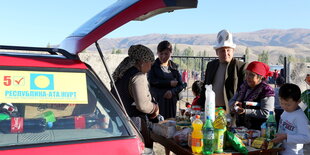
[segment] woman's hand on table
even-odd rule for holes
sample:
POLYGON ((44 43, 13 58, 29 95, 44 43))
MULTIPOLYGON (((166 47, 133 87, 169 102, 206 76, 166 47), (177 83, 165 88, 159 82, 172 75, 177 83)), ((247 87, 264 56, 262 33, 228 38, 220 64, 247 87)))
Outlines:
POLYGON ((158 104, 153 104, 154 108, 153 112, 150 114, 150 119, 152 119, 156 118, 159 114, 159 108, 158 104))
POLYGON ((243 108, 242 107, 242 102, 236 101, 233 105, 232 112, 239 114, 239 115, 245 113, 245 109, 243 108))
POLYGON ((277 143, 282 142, 282 141, 287 139, 287 134, 275 134, 275 137, 277 137, 271 140, 271 141, 275 143, 277 143))
POLYGON ((167 90, 163 97, 166 99, 171 99, 172 97, 172 93, 169 89, 168 92, 167 90))

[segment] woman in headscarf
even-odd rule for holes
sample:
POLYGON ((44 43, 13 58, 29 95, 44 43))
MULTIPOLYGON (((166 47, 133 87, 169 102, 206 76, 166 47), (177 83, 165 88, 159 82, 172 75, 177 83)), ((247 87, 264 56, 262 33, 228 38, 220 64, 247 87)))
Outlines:
MULTIPOLYGON (((154 55, 152 51, 148 48, 142 45, 132 45, 128 51, 128 55, 119 65, 116 69, 113 74, 113 78, 120 97, 122 101, 127 113, 133 121, 139 130, 143 130, 141 132, 145 140, 145 146, 152 148, 152 142, 149 138, 148 131, 146 125, 146 121, 145 116, 148 115, 150 119, 154 119, 159 114, 159 110, 158 106, 152 99, 149 89, 149 85, 146 73, 150 70, 152 65, 154 61, 154 55)), ((114 96, 118 99, 114 88, 113 87, 111 91, 114 96)))
POLYGON ((266 121, 270 111, 274 111, 274 97, 275 93, 272 87, 266 83, 265 79, 269 76, 272 76, 272 71, 271 73, 270 68, 267 64, 257 61, 253 61, 247 66, 246 71, 246 79, 244 83, 240 87, 234 97, 228 102, 231 107, 231 111, 237 115, 237 121, 236 119, 237 126, 244 126, 250 129, 255 129, 259 130, 262 123, 266 121))
POLYGON ((179 92, 181 92, 184 87, 182 80, 181 75, 178 70, 178 66, 171 60, 170 60, 172 52, 172 46, 170 42, 166 41, 163 41, 158 44, 157 49, 158 58, 156 59, 154 64, 153 64, 148 76, 151 88, 151 93, 155 98, 159 105, 160 113, 165 119, 170 118, 174 118, 176 115, 176 104, 178 100, 178 96, 179 92))

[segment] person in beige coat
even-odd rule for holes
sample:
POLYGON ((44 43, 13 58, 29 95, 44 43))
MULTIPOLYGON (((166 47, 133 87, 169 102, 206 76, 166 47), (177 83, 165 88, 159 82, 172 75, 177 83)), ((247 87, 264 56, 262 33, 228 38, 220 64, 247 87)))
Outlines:
MULTIPOLYGON (((129 56, 124 59, 119 65, 116 69, 113 74, 113 78, 120 97, 127 113, 137 127, 141 132, 145 141, 146 148, 153 148, 153 143, 149 136, 149 131, 147 127, 147 123, 148 119, 154 119, 159 114, 159 110, 158 106, 154 100, 153 100, 149 90, 149 85, 147 77, 147 73, 151 68, 154 61, 154 55, 152 51, 148 48, 142 45, 132 45, 127 52, 129 56)), ((113 87, 111 91, 114 96, 118 99, 117 94, 113 87)))

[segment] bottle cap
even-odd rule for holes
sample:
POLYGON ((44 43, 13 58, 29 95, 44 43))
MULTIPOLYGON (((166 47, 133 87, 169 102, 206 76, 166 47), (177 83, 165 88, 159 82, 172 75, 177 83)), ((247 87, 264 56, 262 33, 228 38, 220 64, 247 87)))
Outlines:
POLYGON ((196 119, 200 119, 200 115, 196 115, 195 117, 196 119))
POLYGON ((48 128, 52 128, 53 126, 53 122, 47 122, 47 124, 48 128))

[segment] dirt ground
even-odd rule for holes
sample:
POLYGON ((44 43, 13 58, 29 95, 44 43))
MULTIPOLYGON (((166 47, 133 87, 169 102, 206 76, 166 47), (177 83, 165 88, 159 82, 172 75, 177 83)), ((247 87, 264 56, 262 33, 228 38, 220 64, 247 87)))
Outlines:
POLYGON ((156 155, 165 155, 165 151, 164 147, 160 144, 155 142, 153 148, 156 155))
MULTIPOLYGON (((158 143, 154 143, 154 151, 156 155, 165 155, 165 151, 164 147, 160 144, 158 143)), ((308 145, 304 145, 304 155, 310 155, 310 144, 306 144, 308 145)), ((175 154, 171 152, 170 155, 175 155, 175 154)))

